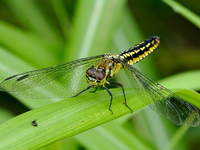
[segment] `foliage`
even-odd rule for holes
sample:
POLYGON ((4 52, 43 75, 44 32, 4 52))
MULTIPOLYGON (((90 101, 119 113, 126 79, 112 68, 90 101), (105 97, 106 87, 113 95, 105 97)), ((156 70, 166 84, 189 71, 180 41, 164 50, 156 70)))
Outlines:
MULTIPOLYGON (((7 10, 1 7, 0 34, 0 79, 2 80, 11 75, 22 72, 49 66, 83 57, 101 54, 108 52, 116 54, 149 37, 143 35, 143 30, 139 24, 141 22, 133 18, 131 2, 119 0, 94 0, 65 1, 59 0, 43 1, 21 0, 13 0, 0 2, 7 10)), ((57 102, 53 99, 44 100, 34 99, 27 99, 14 96, 19 102, 32 110, 15 117, 11 114, 14 107, 18 107, 18 105, 12 105, 9 109, 1 108, 0 118, 5 118, 0 120, 3 124, 0 127, 0 145, 6 149, 34 149, 44 147, 41 149, 77 149, 81 147, 89 149, 130 149, 134 147, 136 149, 190 149, 198 144, 191 141, 199 141, 199 128, 190 129, 186 127, 178 127, 167 120, 159 116, 150 110, 144 109, 136 112, 132 115, 123 116, 131 112, 122 103, 122 94, 120 89, 111 89, 114 96, 113 109, 115 115, 111 115, 108 108, 110 98, 102 90, 94 94, 89 93, 78 97, 57 102), (31 126, 31 122, 37 119, 38 127, 31 126), (62 141, 59 140, 74 136, 75 137, 62 141), (11 119, 4 123, 2 122, 11 119), (107 124, 100 125, 107 122, 107 124)), ((182 73, 163 79, 159 82, 165 86, 171 88, 190 88, 199 91, 200 87, 199 78, 200 72, 197 70, 182 73)), ((175 2, 164 1, 160 2, 153 1, 152 5, 160 7, 167 4, 172 8, 178 8, 178 12, 186 18, 188 22, 192 23, 199 29, 199 18, 185 7, 175 2)), ((150 56, 136 66, 156 80, 159 76, 157 72, 151 56, 150 56)), ((198 94, 189 90, 172 90, 184 97, 199 108, 200 99, 198 94)), ((127 88, 126 92, 129 105, 135 111, 144 107, 144 104, 127 88)), ((148 34, 152 32, 159 36, 160 32, 154 26, 155 23, 159 24, 159 19, 154 23, 146 22, 146 28, 152 27, 148 34)), ((129 82, 122 72, 116 79, 124 85, 125 87, 129 87, 129 82)), ((1 102, 3 106, 5 101, 9 101, 10 105, 14 102, 2 93, 1 102)), ((161 42, 165 40, 165 36, 161 36, 161 42)), ((146 11, 147 18, 152 14, 146 11)), ((154 16, 159 18, 159 13, 155 13, 154 16)), ((140 6, 141 12, 145 10, 140 6)), ((175 14, 170 8, 169 12, 175 14)), ((159 10, 159 8, 154 8, 154 10, 159 10)))

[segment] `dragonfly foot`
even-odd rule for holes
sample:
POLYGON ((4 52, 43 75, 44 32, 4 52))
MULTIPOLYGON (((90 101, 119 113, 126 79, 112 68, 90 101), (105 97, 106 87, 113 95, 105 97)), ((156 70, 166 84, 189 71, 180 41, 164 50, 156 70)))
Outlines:
POLYGON ((113 116, 113 111, 109 108, 109 109, 111 112, 113 116))

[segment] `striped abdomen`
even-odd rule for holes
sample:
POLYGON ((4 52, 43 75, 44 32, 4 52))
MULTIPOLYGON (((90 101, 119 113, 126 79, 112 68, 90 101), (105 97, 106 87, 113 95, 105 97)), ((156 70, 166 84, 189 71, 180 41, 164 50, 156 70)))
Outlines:
POLYGON ((136 63, 147 56, 151 53, 158 47, 160 42, 159 37, 155 36, 154 36, 150 38, 141 42, 138 44, 116 55, 118 58, 124 62, 126 62, 130 65, 132 65, 136 63))

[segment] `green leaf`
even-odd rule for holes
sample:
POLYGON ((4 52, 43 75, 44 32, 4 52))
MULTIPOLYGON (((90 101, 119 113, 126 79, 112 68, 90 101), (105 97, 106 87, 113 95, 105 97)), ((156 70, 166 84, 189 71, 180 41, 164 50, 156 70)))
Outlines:
MULTIPOLYGON (((33 34, 26 32, 10 24, 0 21, 0 43, 8 48, 7 51, 11 51, 13 54, 26 61, 36 65, 37 66, 41 67, 42 66, 47 66, 50 64, 54 64, 58 62, 57 58, 53 55, 55 55, 54 53, 50 53, 51 50, 50 47, 45 44, 43 43, 45 42, 41 42, 41 38, 35 38, 33 35, 33 34)), ((9 61, 10 59, 6 60, 9 61)), ((5 56, 0 56, 3 57, 5 56)))
POLYGON ((69 34, 71 30, 71 26, 72 27, 70 22, 69 15, 68 15, 64 6, 64 2, 61 0, 51 0, 52 5, 54 10, 59 22, 60 26, 62 30, 62 32, 67 40, 68 36, 68 34, 69 34))
MULTIPOLYGON (((36 109, 30 111, 20 115, 6 122, 0 126, 0 149, 36 149, 55 142, 75 135, 100 125, 107 122, 115 119, 130 113, 130 111, 124 104, 123 95, 121 89, 111 89, 111 91, 114 96, 113 103, 111 108, 115 114, 112 115, 108 108, 110 102, 110 98, 105 90, 94 93, 84 94, 74 98, 71 98, 55 103, 36 109), (31 122, 36 119, 37 119, 38 127, 31 126, 31 122)), ((128 104, 134 112, 135 111, 145 106, 145 105, 136 94, 132 92, 132 89, 126 89, 126 95, 128 104)), ((200 104, 200 95, 195 93, 191 91, 185 94, 185 90, 179 90, 181 96, 183 93, 188 96, 193 96, 193 93, 200 104)))
POLYGON ((158 82, 160 83, 168 88, 181 88, 179 87, 183 88, 187 88, 195 90, 200 90, 200 79, 199 81, 200 74, 200 70, 196 70, 194 71, 190 71, 177 74, 171 76, 163 79, 158 82))
MULTIPOLYGON (((129 109, 125 107, 122 93, 121 89, 113 89, 111 91, 114 96, 113 104, 111 109, 113 110, 114 114, 112 115, 108 108, 110 102, 110 98, 106 91, 100 91, 94 94, 91 93, 68 99, 55 103, 46 106, 27 112, 12 119, 8 121, 0 126, 0 149, 19 149, 23 148, 28 149, 35 149, 66 138, 70 137, 92 128, 114 119, 118 118, 126 114, 130 113, 129 109), (37 119, 38 127, 31 126, 31 122, 36 119, 37 119)), ((129 106, 132 106, 132 110, 135 111, 145 106, 136 95, 135 93, 131 93, 131 89, 126 90, 126 94, 129 106)))
POLYGON ((0 108, 0 124, 8 120, 13 117, 14 117, 14 115, 6 109, 1 107, 0 108))
POLYGON ((188 131, 189 127, 185 126, 183 126, 179 128, 175 133, 171 139, 169 143, 165 148, 165 150, 169 150, 174 149, 174 148, 178 143, 184 136, 184 134, 188 131))
POLYGON ((177 2, 172 0, 163 0, 163 2, 164 2, 171 7, 178 13, 179 13, 189 21, 191 22, 199 28, 200 28, 200 17, 188 9, 177 2))
POLYGON ((131 149, 134 147, 136 149, 147 150, 151 149, 147 146, 146 147, 146 143, 141 141, 138 137, 128 130, 126 129, 118 123, 118 120, 120 119, 117 119, 98 127, 78 135, 79 136, 75 136, 76 139, 78 139, 78 141, 85 145, 87 145, 86 149, 94 149, 98 150, 107 149, 123 150, 128 149, 126 150, 131 149))
POLYGON ((117 0, 105 1, 104 1, 83 0, 78 2, 78 5, 76 14, 74 18, 74 24, 71 36, 68 38, 70 38, 68 50, 67 48, 66 53, 66 59, 71 60, 83 57, 90 56, 94 56, 98 54, 102 54, 109 51, 108 47, 109 45, 112 41, 112 37, 113 33, 115 30, 116 26, 120 23, 120 18, 121 20, 122 13, 119 13, 124 9, 125 3, 126 1, 117 0))
POLYGON ((29 29, 41 36, 48 41, 50 41, 53 43, 60 43, 61 39, 60 36, 59 36, 56 28, 52 26, 52 22, 50 22, 46 16, 43 13, 42 9, 37 5, 35 1, 28 0, 9 0, 4 2, 8 3, 7 4, 18 18, 23 25, 24 26, 29 29))
POLYGON ((184 89, 180 90, 175 89, 177 90, 172 90, 175 92, 183 98, 189 102, 193 104, 197 107, 200 108, 200 97, 199 93, 196 92, 192 90, 188 90, 184 89))

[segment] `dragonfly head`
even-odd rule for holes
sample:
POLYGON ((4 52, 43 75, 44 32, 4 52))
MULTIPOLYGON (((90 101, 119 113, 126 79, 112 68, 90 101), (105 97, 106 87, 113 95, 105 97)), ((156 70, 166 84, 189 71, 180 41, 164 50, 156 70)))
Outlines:
POLYGON ((93 65, 91 68, 87 69, 86 73, 86 77, 87 81, 88 82, 90 86, 96 88, 94 87, 98 87, 98 85, 102 83, 102 82, 105 78, 105 75, 103 71, 95 69, 93 65))

